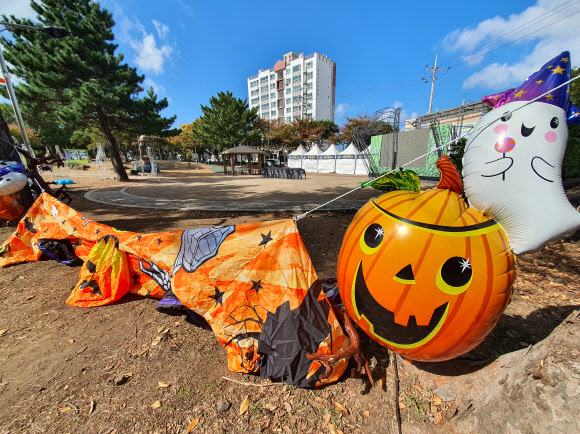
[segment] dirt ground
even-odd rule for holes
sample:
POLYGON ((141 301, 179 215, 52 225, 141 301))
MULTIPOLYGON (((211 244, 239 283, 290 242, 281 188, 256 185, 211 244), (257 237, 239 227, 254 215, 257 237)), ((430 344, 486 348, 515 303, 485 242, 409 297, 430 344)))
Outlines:
MULTIPOLYGON (((193 432, 395 432, 395 384, 392 358, 386 350, 362 336, 376 386, 371 388, 367 380, 345 377, 338 382, 318 390, 304 390, 285 385, 262 382, 258 377, 228 372, 226 354, 210 331, 197 327, 180 316, 171 316, 155 311, 156 300, 129 295, 114 305, 87 309, 69 307, 64 302, 77 281, 79 270, 51 261, 18 265, 0 270, 0 288, 3 292, 0 324, 0 432, 101 433, 143 432, 184 433, 194 426, 193 432), (247 404, 247 410, 241 415, 240 408, 247 404)), ((449 379, 464 376, 490 365, 499 356, 542 341, 573 310, 580 308, 580 242, 577 235, 545 248, 539 253, 520 256, 513 299, 496 328, 480 346, 465 357, 446 363, 408 365, 399 358, 400 398, 404 432, 447 432, 446 424, 462 405, 460 388, 449 397, 436 396, 434 389, 442 390, 449 379)), ((90 174, 71 189, 72 207, 92 219, 121 229, 147 233, 290 217, 290 215, 186 212, 111 207, 87 201, 82 194, 96 185, 90 174)), ((349 212, 313 214, 299 222, 299 230, 321 279, 336 277, 336 264, 343 236, 355 213, 349 212)), ((13 227, 0 228, 0 239, 4 241, 13 231, 13 227)), ((98 188, 118 185, 114 179, 98 181, 98 188)))

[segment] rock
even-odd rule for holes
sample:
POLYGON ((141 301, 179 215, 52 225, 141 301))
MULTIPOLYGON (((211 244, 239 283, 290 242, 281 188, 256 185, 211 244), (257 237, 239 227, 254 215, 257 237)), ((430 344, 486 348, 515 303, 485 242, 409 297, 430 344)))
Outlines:
POLYGON ((124 384, 129 380, 130 376, 123 374, 120 374, 116 375, 111 375, 108 380, 114 384, 115 386, 119 386, 124 384))
POLYGON ((450 430, 485 433, 510 432, 540 433, 553 432, 580 432, 580 413, 577 408, 580 397, 580 364, 578 360, 578 348, 580 348, 580 311, 575 311, 545 339, 532 347, 501 356, 496 362, 489 365, 472 375, 469 389, 462 393, 458 383, 454 385, 462 400, 471 400, 471 411, 458 412, 446 427, 450 430))
POLYGON ((556 283, 561 284, 566 284, 566 282, 564 278, 559 277, 552 280, 556 283))
POLYGON ((434 393, 444 402, 448 402, 453 401, 456 399, 456 395, 452 390, 450 385, 448 384, 444 384, 446 385, 441 386, 434 390, 434 393))
POLYGON ((222 414, 228 411, 230 404, 227 400, 221 400, 217 402, 217 410, 218 414, 222 414))

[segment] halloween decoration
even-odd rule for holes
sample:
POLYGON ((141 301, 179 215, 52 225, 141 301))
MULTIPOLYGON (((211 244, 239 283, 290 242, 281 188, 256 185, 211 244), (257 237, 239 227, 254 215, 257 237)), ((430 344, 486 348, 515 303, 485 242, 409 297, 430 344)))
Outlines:
POLYGON ((159 309, 167 310, 169 305, 192 313, 205 320, 227 352, 229 369, 236 372, 260 372, 261 376, 303 387, 312 387, 337 380, 346 369, 348 358, 335 359, 330 374, 323 361, 311 356, 342 353, 351 346, 351 340, 344 333, 326 297, 293 220, 285 220, 147 234, 120 231, 90 220, 47 194, 42 194, 19 223, 16 232, 0 247, 0 266, 38 260, 44 255, 70 265, 78 261, 83 262, 78 283, 67 300, 68 305, 83 307, 99 306, 115 302, 129 292, 163 299, 159 309))
POLYGON ((508 234, 515 254, 539 250, 545 243, 573 232, 580 227, 580 213, 574 209, 566 198, 562 184, 561 169, 568 136, 567 123, 579 122, 578 108, 570 103, 570 83, 556 90, 551 90, 570 79, 570 53, 566 51, 548 62, 537 72, 533 74, 519 87, 482 98, 494 109, 479 120, 475 128, 480 130, 471 135, 466 146, 463 161, 463 172, 466 195, 471 206, 499 222, 508 234), (551 92, 534 102, 530 101, 549 91, 551 92))
POLYGON ((24 168, 21 164, 14 161, 0 161, 0 195, 8 195, 20 191, 28 183, 28 178, 24 173, 24 168))
POLYGON ((437 163, 442 175, 438 188, 422 192, 395 191, 371 200, 359 210, 345 234, 338 262, 338 286, 346 309, 355 322, 375 341, 410 359, 424 361, 439 361, 451 359, 472 349, 492 330, 509 302, 515 277, 514 262, 507 236, 499 224, 466 205, 460 193, 461 179, 453 165, 446 156, 437 163))

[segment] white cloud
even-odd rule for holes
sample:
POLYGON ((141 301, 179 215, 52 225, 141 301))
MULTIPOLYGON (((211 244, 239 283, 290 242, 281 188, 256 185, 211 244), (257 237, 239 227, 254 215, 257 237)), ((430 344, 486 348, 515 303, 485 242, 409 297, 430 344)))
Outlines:
POLYGON ((489 64, 464 80, 463 89, 470 89, 480 87, 502 90, 519 84, 528 76, 540 68, 543 64, 563 51, 570 50, 573 59, 580 57, 580 34, 577 30, 577 26, 580 8, 576 3, 567 2, 563 3, 559 0, 537 0, 536 4, 517 14, 512 14, 507 17, 497 16, 483 21, 472 27, 455 30, 444 37, 443 44, 446 50, 464 53, 463 59, 471 66, 478 64, 483 60, 487 51, 508 43, 535 45, 531 50, 520 48, 524 55, 509 62, 489 64), (481 47, 485 48, 481 51, 469 53, 481 47), (492 41, 505 35, 501 41, 492 41))
POLYGON ((398 101, 394 101, 393 106, 395 108, 402 108, 403 104, 402 102, 398 101))
POLYGON ((186 3, 186 2, 182 0, 178 0, 177 2, 180 8, 186 13, 191 16, 194 16, 194 9, 186 3))
POLYGON ((337 119, 343 118, 346 114, 347 113, 353 109, 354 108, 347 103, 342 103, 337 105, 335 111, 335 115, 337 119))
POLYGON ((160 22, 159 22, 155 20, 152 21, 155 27, 158 34, 159 38, 165 40, 167 39, 167 35, 169 31, 169 27, 160 22))
POLYGON ((27 18, 32 19, 36 18, 36 14, 31 7, 29 1, 23 0, 2 0, 2 13, 8 16, 13 15, 19 18, 27 18))

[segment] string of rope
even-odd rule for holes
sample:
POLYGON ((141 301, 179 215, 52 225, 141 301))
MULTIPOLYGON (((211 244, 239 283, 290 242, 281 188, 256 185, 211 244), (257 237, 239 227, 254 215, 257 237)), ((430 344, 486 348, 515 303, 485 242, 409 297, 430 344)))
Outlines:
MULTIPOLYGON (((498 118, 482 126, 474 128, 450 141, 442 145, 433 148, 429 151, 418 157, 405 163, 397 168, 386 172, 374 179, 363 183, 349 191, 326 202, 304 213, 294 217, 293 220, 296 222, 311 213, 326 206, 331 203, 344 197, 358 190, 368 186, 374 182, 386 176, 411 164, 416 161, 421 159, 460 140, 466 136, 487 128, 497 122, 501 118, 498 118)), ((511 111, 506 112, 506 114, 511 114, 544 97, 554 91, 580 78, 580 76, 577 76, 554 88, 553 88, 529 101, 525 104, 511 111)))

